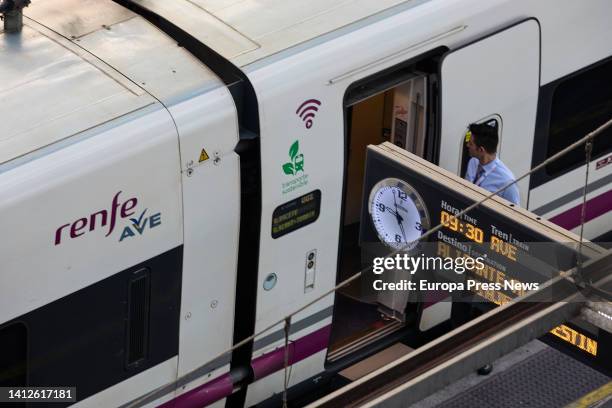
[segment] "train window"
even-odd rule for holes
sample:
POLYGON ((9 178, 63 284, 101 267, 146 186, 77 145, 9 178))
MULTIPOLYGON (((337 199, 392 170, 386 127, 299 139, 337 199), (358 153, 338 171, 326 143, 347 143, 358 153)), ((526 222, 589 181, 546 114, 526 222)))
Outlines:
POLYGON ((0 329, 0 343, 2 347, 0 350, 0 387, 15 386, 26 386, 27 372, 27 331, 26 326, 22 323, 14 323, 0 329))
MULTIPOLYGON (((555 90, 551 106, 550 126, 548 135, 547 158, 555 154, 586 135, 612 118, 612 66, 612 59, 584 72, 575 75, 560 83, 555 90)), ((583 148, 577 148, 558 160, 546 166, 546 173, 550 176, 555 176, 574 166, 584 163, 585 155, 583 148)), ((593 147, 592 159, 597 158, 612 149, 612 127, 596 138, 593 147)))

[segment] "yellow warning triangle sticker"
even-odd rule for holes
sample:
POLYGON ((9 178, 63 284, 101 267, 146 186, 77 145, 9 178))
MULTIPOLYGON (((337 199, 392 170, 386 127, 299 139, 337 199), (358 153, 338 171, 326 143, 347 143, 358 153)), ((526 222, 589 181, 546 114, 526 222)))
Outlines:
POLYGON ((201 151, 201 153, 199 159, 199 163, 200 163, 209 159, 209 156, 204 148, 201 151))

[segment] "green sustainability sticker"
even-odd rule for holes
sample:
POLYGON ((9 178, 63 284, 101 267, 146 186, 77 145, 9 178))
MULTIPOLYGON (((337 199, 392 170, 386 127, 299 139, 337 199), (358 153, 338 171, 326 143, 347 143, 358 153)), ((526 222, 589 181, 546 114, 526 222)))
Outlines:
POLYGON ((303 174, 304 170, 304 155, 300 153, 298 155, 299 149, 299 142, 297 139, 291 146, 289 150, 289 156, 291 161, 282 165, 282 168, 285 174, 290 175, 297 175, 300 170, 303 174))

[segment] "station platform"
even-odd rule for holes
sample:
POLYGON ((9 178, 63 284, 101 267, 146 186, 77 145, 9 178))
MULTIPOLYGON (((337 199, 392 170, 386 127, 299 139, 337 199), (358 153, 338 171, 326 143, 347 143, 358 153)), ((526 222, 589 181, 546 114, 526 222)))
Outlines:
POLYGON ((473 373, 420 401, 409 408, 477 408, 482 407, 513 408, 518 407, 541 408, 559 407, 578 408, 612 407, 612 378, 601 373, 545 344, 537 339, 495 361, 493 372, 486 377, 473 373))

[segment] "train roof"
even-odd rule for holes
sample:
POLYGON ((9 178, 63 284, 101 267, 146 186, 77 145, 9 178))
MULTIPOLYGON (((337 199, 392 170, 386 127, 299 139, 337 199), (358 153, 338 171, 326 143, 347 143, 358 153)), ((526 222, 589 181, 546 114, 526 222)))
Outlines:
POLYGON ((0 148, 0 164, 7 162, 136 111, 155 105, 162 109, 160 101, 167 106, 223 84, 212 72, 174 41, 141 17, 109 0, 35 0, 24 11, 24 26, 21 34, 10 34, 0 31, 0 148))
MULTIPOLYGON (((174 41, 140 16, 110 0, 33 0, 30 6, 24 9, 24 27, 21 34, 7 34, 0 31, 0 113, 0 164, 12 160, 161 101, 167 106, 195 94, 223 85, 213 73, 174 41)), ((401 4, 416 5, 428 0, 314 0, 306 2, 301 0, 133 0, 138 4, 156 13, 184 30, 240 68, 315 38, 376 15, 401 4)))
POLYGON ((238 0, 134 0, 132 1, 159 15, 181 28, 237 66, 242 67, 292 47, 373 16, 383 13, 387 10, 405 4, 409 6, 420 4, 427 0, 238 0))

